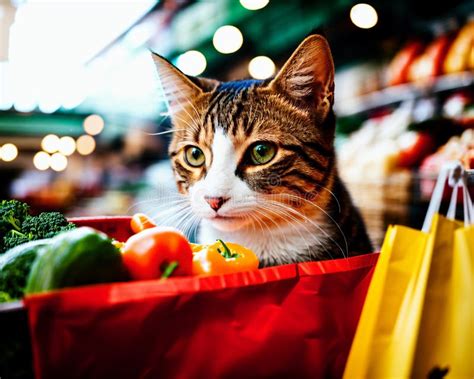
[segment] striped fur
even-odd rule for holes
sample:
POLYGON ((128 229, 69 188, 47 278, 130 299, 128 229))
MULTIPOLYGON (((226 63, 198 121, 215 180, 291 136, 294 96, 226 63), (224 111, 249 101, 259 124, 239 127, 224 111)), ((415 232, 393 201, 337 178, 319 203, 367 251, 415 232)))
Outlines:
POLYGON ((338 176, 334 147, 335 119, 332 110, 334 86, 334 70, 330 49, 322 36, 309 36, 298 48, 274 79, 266 81, 248 80, 221 83, 213 80, 187 77, 160 56, 154 56, 161 82, 167 96, 174 128, 173 138, 169 150, 179 191, 190 200, 193 213, 202 220, 201 229, 201 242, 210 242, 220 238, 246 245, 258 254, 263 265, 269 265, 320 259, 334 258, 373 251, 359 213, 338 176), (269 141, 276 149, 276 154, 268 163, 257 165, 249 159, 249 150, 256 142, 269 141), (185 160, 185 151, 190 146, 201 148, 206 162, 200 167, 193 167, 185 160), (205 196, 229 198, 216 213, 205 201, 205 196))

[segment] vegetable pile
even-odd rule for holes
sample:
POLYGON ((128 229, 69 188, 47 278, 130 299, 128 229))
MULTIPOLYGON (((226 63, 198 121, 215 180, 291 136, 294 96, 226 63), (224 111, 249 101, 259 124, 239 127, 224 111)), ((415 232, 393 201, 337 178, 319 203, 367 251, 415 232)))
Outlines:
POLYGON ((29 208, 26 204, 14 200, 1 202, 0 217, 0 228, 3 249, 0 255, 0 302, 10 301, 22 298, 25 295, 65 288, 92 284, 141 280, 165 279, 172 276, 209 275, 224 274, 257 269, 259 263, 255 253, 239 245, 218 240, 214 244, 204 245, 190 244, 184 235, 176 229, 156 226, 146 215, 137 214, 132 217, 131 226, 134 233, 125 243, 114 240, 103 233, 89 227, 78 227, 68 222, 62 214, 56 212, 44 213, 34 217, 29 214, 29 208))

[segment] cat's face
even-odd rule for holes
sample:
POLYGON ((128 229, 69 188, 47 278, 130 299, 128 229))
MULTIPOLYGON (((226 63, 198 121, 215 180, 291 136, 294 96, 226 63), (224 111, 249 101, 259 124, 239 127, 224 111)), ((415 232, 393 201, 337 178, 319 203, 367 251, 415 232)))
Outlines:
POLYGON ((216 229, 224 231, 242 230, 262 222, 279 225, 293 219, 311 216, 323 209, 328 199, 328 191, 322 191, 333 180, 334 156, 333 144, 334 134, 334 123, 332 111, 334 69, 331 55, 326 40, 320 36, 310 36, 302 43, 284 66, 276 78, 270 81, 242 81, 223 83, 206 79, 188 78, 160 56, 154 56, 162 85, 168 98, 174 133, 169 150, 179 191, 189 197, 193 213, 198 217, 209 220, 216 229))

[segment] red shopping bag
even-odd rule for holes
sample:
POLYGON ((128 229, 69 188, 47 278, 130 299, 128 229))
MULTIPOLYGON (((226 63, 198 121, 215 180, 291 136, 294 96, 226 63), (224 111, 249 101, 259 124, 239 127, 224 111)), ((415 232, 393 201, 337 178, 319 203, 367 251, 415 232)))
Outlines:
POLYGON ((84 287, 27 297, 24 302, 28 310, 36 378, 261 378, 276 377, 300 378, 341 377, 367 289, 378 254, 370 254, 345 259, 280 266, 256 271, 211 277, 178 278, 165 281, 148 281, 84 287))

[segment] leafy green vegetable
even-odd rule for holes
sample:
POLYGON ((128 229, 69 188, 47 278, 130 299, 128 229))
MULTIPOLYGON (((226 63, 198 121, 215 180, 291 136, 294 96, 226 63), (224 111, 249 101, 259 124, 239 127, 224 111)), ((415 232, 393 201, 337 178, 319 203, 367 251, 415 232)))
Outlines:
POLYGON ((6 292, 2 291, 0 291, 0 303, 5 302, 9 302, 15 300, 13 299, 12 299, 10 295, 6 292))
POLYGON ((59 212, 44 212, 36 216, 29 216, 29 205, 15 200, 2 200, 0 204, 0 254, 14 247, 30 241, 50 238, 62 232, 75 228, 74 224, 68 222, 66 218, 59 212))
POLYGON ((11 230, 4 236, 3 241, 3 246, 5 250, 6 251, 15 247, 22 244, 29 242, 33 239, 33 235, 31 233, 27 234, 25 234, 14 229, 15 230, 11 230))
POLYGON ((46 240, 38 240, 17 246, 6 253, 0 256, 0 303, 17 299, 23 297, 24 291, 29 273, 36 257, 43 253, 45 245, 49 242, 46 240))
POLYGON ((13 229, 19 231, 21 230, 21 226, 23 222, 29 215, 29 207, 27 204, 20 202, 16 200, 2 200, 0 204, 0 235, 5 235, 9 231, 13 229))
POLYGON ((128 280, 128 274, 122 262, 122 257, 119 249, 114 246, 111 239, 105 234, 88 227, 83 227, 64 232, 50 240, 43 253, 35 260, 28 279, 25 293, 36 293, 55 289, 92 284, 122 281, 128 280))
POLYGON ((68 222, 66 218, 61 213, 57 212, 43 212, 37 216, 27 217, 22 224, 22 232, 26 234, 31 234, 36 239, 50 238, 53 237, 61 232, 76 228, 74 224, 68 222))

